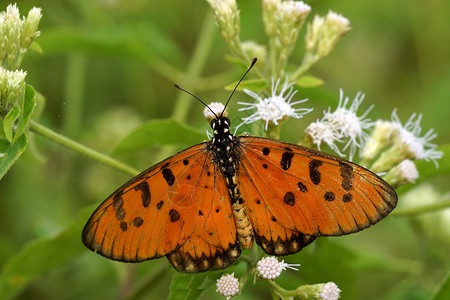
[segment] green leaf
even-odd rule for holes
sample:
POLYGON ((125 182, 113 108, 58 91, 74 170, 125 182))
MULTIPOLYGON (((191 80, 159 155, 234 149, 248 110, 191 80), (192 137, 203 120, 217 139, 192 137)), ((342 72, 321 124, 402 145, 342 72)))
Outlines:
POLYGON ((30 49, 34 51, 35 51, 40 54, 43 54, 43 50, 41 46, 35 41, 32 41, 34 42, 30 45, 30 49))
POLYGON ((3 156, 0 159, 0 180, 6 174, 9 169, 17 159, 18 159, 25 149, 27 144, 27 138, 25 134, 23 134, 23 135, 19 137, 15 143, 11 144, 10 145, 3 156))
POLYGON ((19 106, 15 105, 8 113, 5 117, 3 121, 3 131, 7 139, 12 143, 13 139, 13 130, 12 130, 14 123, 20 114, 21 110, 19 106))
POLYGON ((23 101, 22 113, 19 120, 15 137, 13 142, 14 142, 23 134, 24 134, 27 127, 34 108, 36 105, 36 100, 35 96, 36 94, 34 90, 30 85, 26 85, 25 90, 25 95, 23 101))
POLYGON ((208 273, 190 274, 178 273, 178 272, 174 274, 170 288, 169 300, 191 300, 198 299, 200 295, 204 292, 207 287, 212 284, 212 281, 208 279, 208 273))
MULTIPOLYGON (((256 92, 261 90, 265 88, 267 86, 267 82, 263 79, 252 79, 250 80, 242 81, 239 86, 238 85, 237 91, 241 91, 244 89, 248 89, 256 92)), ((224 87, 227 90, 233 90, 236 86, 238 84, 238 80, 224 87)))
POLYGON ((1 138, 0 139, 0 154, 2 154, 6 153, 11 144, 10 143, 7 139, 1 138))
POLYGON ((432 300, 446 300, 450 299, 450 272, 448 272, 442 281, 437 288, 431 299, 432 300))
POLYGON ((205 139, 205 134, 192 127, 186 125, 171 119, 162 119, 160 120, 150 120, 134 130, 127 136, 114 148, 113 153, 121 153, 129 151, 133 151, 149 147, 165 145, 183 145, 190 146, 199 143, 205 139))
POLYGON ((224 59, 225 57, 225 60, 236 65, 241 66, 245 68, 248 68, 248 64, 243 62, 242 59, 236 56, 228 54, 225 54, 224 59))
POLYGON ((0 274, 0 291, 1 299, 11 299, 16 295, 29 283, 34 279, 49 271, 63 264, 77 256, 85 249, 81 241, 80 234, 84 225, 84 222, 92 211, 91 207, 88 209, 84 210, 78 220, 72 223, 56 236, 49 238, 42 238, 34 240, 25 245, 22 250, 8 260, 5 264, 0 274))
POLYGON ((302 88, 309 88, 316 87, 320 86, 324 84, 324 80, 321 79, 313 76, 301 76, 295 83, 296 85, 302 88))

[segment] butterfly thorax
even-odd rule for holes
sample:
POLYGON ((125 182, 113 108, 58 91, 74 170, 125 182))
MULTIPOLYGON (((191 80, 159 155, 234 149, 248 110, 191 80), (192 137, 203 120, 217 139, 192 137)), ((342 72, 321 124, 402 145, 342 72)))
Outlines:
POLYGON ((238 148, 239 139, 232 135, 229 128, 230 124, 230 120, 226 117, 220 116, 211 121, 211 126, 214 135, 211 141, 211 150, 213 154, 213 160, 216 167, 218 167, 225 178, 231 199, 234 219, 237 228, 238 238, 241 244, 244 249, 252 247, 254 237, 253 228, 248 217, 244 204, 244 201, 241 196, 237 182, 236 174, 240 159, 240 154, 238 148))

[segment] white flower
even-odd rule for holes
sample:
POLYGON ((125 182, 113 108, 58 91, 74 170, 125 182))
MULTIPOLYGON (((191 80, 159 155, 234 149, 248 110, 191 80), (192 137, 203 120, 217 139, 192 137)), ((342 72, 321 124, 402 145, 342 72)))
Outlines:
POLYGON ((351 29, 349 20, 341 15, 331 11, 326 15, 328 16, 323 17, 316 15, 312 23, 308 25, 307 33, 305 37, 306 43, 306 49, 308 53, 322 57, 328 55, 342 36, 351 29))
POLYGON ((228 299, 234 296, 238 293, 239 293, 239 281, 238 279, 234 277, 234 273, 230 274, 226 274, 224 275, 219 279, 218 279, 216 284, 217 288, 217 292, 224 296, 228 299))
POLYGON ((371 135, 366 144, 362 155, 365 160, 370 160, 376 157, 379 153, 382 150, 393 143, 395 137, 398 133, 402 125, 398 126, 398 124, 388 121, 378 119, 375 123, 375 125, 371 135))
POLYGON ((330 112, 330 107, 325 114, 325 119, 338 129, 344 138, 348 138, 348 141, 344 148, 344 150, 350 147, 349 158, 352 159, 355 153, 357 147, 362 148, 369 136, 364 130, 368 129, 374 125, 369 119, 365 119, 367 115, 374 106, 373 104, 368 108, 364 114, 358 117, 356 113, 365 95, 360 92, 357 93, 351 105, 347 108, 349 100, 348 96, 344 98, 343 90, 340 88, 340 95, 338 107, 334 112, 330 112))
POLYGON ((383 177, 389 184, 395 188, 401 185, 408 183, 413 183, 420 176, 414 162, 408 159, 405 159, 395 166, 389 170, 387 174, 383 177))
POLYGON ((321 298, 319 299, 328 300, 336 300, 340 297, 340 293, 341 291, 338 287, 334 282, 329 282, 325 284, 324 284, 321 292, 319 296, 321 298))
POLYGON ((299 269, 292 267, 295 266, 300 266, 300 264, 288 264, 284 262, 284 260, 280 262, 274 257, 267 257, 263 258, 257 262, 257 267, 256 269, 259 275, 263 278, 272 280, 280 276, 281 272, 286 269, 289 268, 294 270, 298 270, 299 269))
POLYGON ((329 147, 341 156, 343 156, 338 147, 335 143, 338 142, 342 142, 342 134, 338 131, 336 127, 326 120, 322 119, 312 123, 306 128, 305 132, 312 138, 313 142, 319 150, 322 143, 326 143, 329 147))
POLYGON ((437 159, 442 158, 443 152, 435 150, 438 145, 429 142, 438 136, 433 129, 428 130, 422 137, 420 135, 422 130, 420 124, 422 118, 422 114, 413 113, 403 127, 394 109, 392 114, 392 121, 397 129, 397 133, 395 142, 398 148, 402 151, 404 151, 407 157, 413 159, 423 159, 427 161, 432 160, 437 168, 438 166, 437 159))
POLYGON ((345 156, 340 151, 335 142, 343 142, 343 138, 348 140, 344 148, 344 150, 350 147, 349 154, 350 161, 356 152, 356 148, 362 148, 369 136, 364 130, 368 129, 374 125, 369 119, 365 119, 367 115, 373 107, 373 105, 367 109, 365 113, 358 117, 357 115, 357 111, 364 98, 364 94, 358 92, 349 108, 347 108, 349 101, 348 97, 344 97, 342 89, 340 89, 340 95, 338 107, 334 112, 331 112, 331 108, 324 112, 324 117, 311 124, 306 128, 305 132, 312 138, 313 142, 317 146, 319 150, 322 143, 326 143, 329 147, 341 156, 345 156))
POLYGON ((221 30, 221 34, 225 41, 230 42, 239 37, 240 27, 240 20, 239 9, 238 11, 236 0, 206 0, 210 5, 214 11, 216 19, 217 24, 221 30))
POLYGON ((256 103, 237 102, 239 104, 247 106, 238 110, 241 111, 253 109, 258 110, 248 117, 243 118, 243 124, 250 123, 260 120, 265 121, 265 130, 267 131, 269 123, 276 125, 281 121, 287 117, 293 117, 299 119, 304 115, 312 111, 312 109, 298 108, 293 108, 293 106, 307 101, 309 99, 298 100, 300 101, 290 102, 297 91, 293 91, 292 83, 289 84, 286 77, 281 93, 277 94, 278 86, 280 82, 280 78, 275 83, 272 77, 272 89, 271 96, 267 98, 262 98, 258 95, 250 90, 244 89, 245 93, 257 100, 256 103))
POLYGON ((292 18, 294 22, 299 22, 303 21, 306 16, 310 13, 311 9, 311 7, 303 2, 304 1, 291 1, 287 0, 289 1, 284 1, 278 4, 277 9, 281 20, 291 19, 292 18))
POLYGON ((223 104, 219 102, 213 102, 209 104, 208 107, 205 107, 203 112, 204 116, 209 122, 217 116, 222 115, 222 111, 223 112, 223 116, 227 116, 227 112, 223 110, 225 108, 223 104))
POLYGON ((399 170, 399 172, 404 183, 413 183, 418 178, 419 174, 414 162, 408 159, 401 161, 398 166, 399 170))
POLYGON ((329 22, 329 24, 334 24, 337 26, 341 27, 346 31, 350 29, 349 27, 350 25, 350 21, 341 14, 336 13, 330 10, 327 15, 326 18, 327 22, 329 22))

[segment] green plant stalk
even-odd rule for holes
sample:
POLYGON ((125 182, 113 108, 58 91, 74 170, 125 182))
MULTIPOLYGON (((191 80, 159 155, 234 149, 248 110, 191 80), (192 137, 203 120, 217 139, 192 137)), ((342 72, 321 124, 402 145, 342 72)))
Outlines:
POLYGON ((450 207, 450 198, 445 201, 429 205, 427 205, 411 208, 399 209, 395 210, 390 214, 393 216, 411 216, 432 212, 450 207))
POLYGON ((273 36, 272 38, 270 38, 269 44, 270 50, 269 48, 270 54, 270 69, 271 67, 270 73, 272 78, 276 79, 278 78, 277 75, 277 56, 278 52, 277 49, 278 49, 275 36, 274 38, 273 36))
POLYGON ((281 126, 281 122, 277 125, 276 125, 272 123, 270 121, 266 132, 265 133, 266 137, 271 138, 269 139, 274 139, 278 140, 280 138, 281 126))
POLYGON ((290 76, 291 80, 291 81, 295 81, 304 73, 314 64, 320 59, 320 56, 316 54, 314 55, 310 53, 306 53, 302 62, 302 63, 296 71, 290 76))
POLYGON ((81 126, 81 118, 83 105, 84 83, 87 62, 86 55, 81 53, 72 53, 68 56, 65 89, 65 100, 67 98, 65 112, 68 113, 64 115, 63 122, 63 131, 66 136, 77 136, 79 130, 81 126))
MULTIPOLYGON (((215 24, 214 21, 214 15, 208 11, 202 24, 200 34, 192 57, 182 80, 182 85, 190 88, 199 80, 197 79, 202 71, 206 63, 213 41, 215 24)), ((175 102, 174 109, 171 116, 172 118, 182 122, 186 121, 190 107, 194 101, 193 97, 183 92, 179 92, 175 102)), ((155 161, 160 161, 166 157, 171 153, 175 152, 175 146, 164 146, 155 157, 155 161)))
MULTIPOLYGON (((209 53, 211 48, 214 35, 214 18, 212 13, 208 11, 202 24, 200 34, 191 60, 183 77, 182 85, 190 88, 194 84, 204 68, 209 53)), ((177 97, 172 115, 173 119, 184 122, 188 115, 190 106, 191 106, 194 100, 191 96, 185 93, 179 93, 178 97, 177 97)))
POLYGON ((135 169, 128 165, 123 163, 97 151, 87 147, 66 137, 55 132, 41 125, 35 121, 31 120, 29 124, 30 124, 30 130, 38 134, 47 138, 52 141, 72 150, 84 155, 96 161, 123 172, 134 176, 140 173, 137 169, 135 169))

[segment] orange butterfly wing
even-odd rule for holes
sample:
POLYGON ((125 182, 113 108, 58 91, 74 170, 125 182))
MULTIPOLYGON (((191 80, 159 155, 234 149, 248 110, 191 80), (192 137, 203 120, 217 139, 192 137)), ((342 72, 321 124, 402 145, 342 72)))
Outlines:
POLYGON ((177 270, 195 272, 226 267, 239 257, 240 249, 236 239, 236 229, 233 221, 229 194, 222 174, 212 163, 212 153, 208 150, 206 142, 187 149, 163 161, 138 175, 118 189, 99 206, 84 228, 82 238, 85 245, 92 250, 110 259, 128 262, 136 262, 166 256, 177 270))
POLYGON ((366 169, 348 161, 317 151, 296 145, 268 139, 243 136, 239 138, 240 162, 237 174, 241 193, 251 222, 254 228, 257 243, 269 254, 282 255, 297 252, 314 240, 316 236, 335 236, 357 232, 381 220, 396 206, 397 196, 394 190, 378 176, 366 169))

